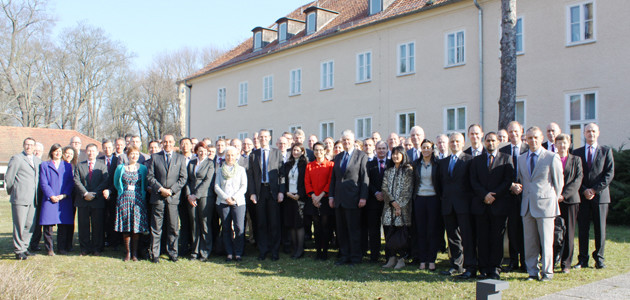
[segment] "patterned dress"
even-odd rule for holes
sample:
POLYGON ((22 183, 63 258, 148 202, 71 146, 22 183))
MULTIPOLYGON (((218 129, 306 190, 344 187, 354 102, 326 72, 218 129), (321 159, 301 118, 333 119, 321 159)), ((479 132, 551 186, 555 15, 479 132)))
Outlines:
POLYGON ((116 207, 116 218, 114 231, 121 232, 143 233, 148 232, 148 221, 146 203, 142 196, 142 186, 138 171, 131 172, 125 171, 122 175, 122 183, 124 192, 118 196, 116 207), (128 187, 131 185, 136 186, 132 191, 128 187))

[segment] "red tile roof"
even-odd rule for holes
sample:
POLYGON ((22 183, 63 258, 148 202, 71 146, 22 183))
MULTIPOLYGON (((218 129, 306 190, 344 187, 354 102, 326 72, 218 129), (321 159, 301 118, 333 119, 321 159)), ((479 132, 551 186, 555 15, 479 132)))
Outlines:
POLYGON ((90 143, 95 143, 101 150, 101 142, 95 139, 89 137, 74 130, 55 129, 43 128, 20 127, 4 126, 0 126, 0 157, 0 163, 6 164, 12 156, 22 151, 23 151, 23 140, 29 136, 44 145, 44 150, 43 159, 47 160, 48 151, 53 144, 58 143, 63 146, 69 145, 70 139, 75 136, 80 136, 82 143, 82 147, 86 146, 90 143))
POLYGON ((396 0, 388 7, 382 11, 373 15, 368 15, 368 0, 320 0, 299 7, 284 17, 305 21, 304 9, 315 6, 340 13, 327 24, 313 34, 305 35, 304 29, 286 42, 281 44, 276 40, 258 51, 253 52, 252 38, 249 38, 225 54, 195 73, 183 80, 189 80, 250 60, 307 43, 366 26, 390 20, 394 18, 461 1, 462 0, 396 0))

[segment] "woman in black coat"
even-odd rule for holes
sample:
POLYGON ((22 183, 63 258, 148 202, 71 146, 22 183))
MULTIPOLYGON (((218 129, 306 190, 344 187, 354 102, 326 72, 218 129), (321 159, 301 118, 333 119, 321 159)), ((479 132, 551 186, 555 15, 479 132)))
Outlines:
POLYGON ((304 208, 307 197, 304 182, 304 178, 307 161, 305 154, 305 147, 301 144, 294 144, 291 148, 291 155, 287 162, 283 165, 282 175, 287 193, 284 198, 283 213, 284 226, 288 228, 290 237, 293 247, 293 253, 292 258, 296 259, 302 257, 304 252, 304 237, 305 233, 304 224, 304 208))

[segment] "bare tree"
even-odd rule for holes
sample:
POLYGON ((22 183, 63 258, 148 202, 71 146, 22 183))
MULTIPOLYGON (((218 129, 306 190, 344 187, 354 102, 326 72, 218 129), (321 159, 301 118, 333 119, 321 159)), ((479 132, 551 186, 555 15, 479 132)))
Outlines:
POLYGON ((516 50, 516 32, 515 28, 517 20, 516 15, 516 0, 501 0, 502 16, 501 26, 502 30, 501 42, 501 84, 499 104, 499 117, 498 128, 507 128, 507 124, 515 118, 515 103, 516 95, 517 73, 516 50))

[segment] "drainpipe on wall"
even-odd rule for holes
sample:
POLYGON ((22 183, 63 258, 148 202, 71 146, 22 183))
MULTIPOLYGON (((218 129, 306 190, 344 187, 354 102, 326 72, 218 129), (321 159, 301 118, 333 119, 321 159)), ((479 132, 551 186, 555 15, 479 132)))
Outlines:
POLYGON ((484 58, 483 51, 483 11, 477 0, 473 0, 475 5, 478 10, 478 30, 479 42, 478 40, 479 48, 479 101, 480 124, 483 129, 484 125, 484 81, 483 56, 484 58))

